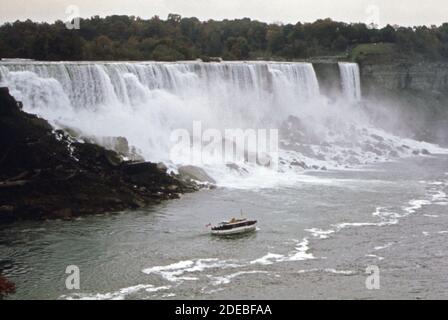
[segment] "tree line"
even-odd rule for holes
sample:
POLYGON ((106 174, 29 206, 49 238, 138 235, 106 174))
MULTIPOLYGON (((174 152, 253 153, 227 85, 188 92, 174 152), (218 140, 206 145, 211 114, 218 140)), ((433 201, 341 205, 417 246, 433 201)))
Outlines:
POLYGON ((242 19, 217 21, 212 20, 201 21, 196 18, 184 18, 176 14, 171 14, 164 20, 156 16, 146 20, 138 17, 122 15, 115 15, 102 18, 98 16, 80 20, 80 29, 69 30, 61 20, 54 23, 37 23, 29 20, 3 24, 0 28, 0 58, 26 58, 40 60, 157 60, 164 61, 201 59, 207 61, 215 57, 221 57, 225 60, 266 59, 275 59, 296 60, 322 56, 348 56, 353 48, 359 45, 382 43, 393 44, 396 51, 404 56, 426 59, 448 59, 448 23, 438 26, 402 27, 389 25, 383 28, 377 28, 361 23, 344 23, 326 19, 318 20, 312 23, 280 24, 268 24, 246 18, 242 19))

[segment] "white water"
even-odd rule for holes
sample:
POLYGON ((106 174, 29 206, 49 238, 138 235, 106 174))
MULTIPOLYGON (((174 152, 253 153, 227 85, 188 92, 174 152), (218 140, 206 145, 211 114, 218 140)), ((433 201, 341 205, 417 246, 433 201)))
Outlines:
MULTIPOLYGON (((410 154, 413 150, 400 148, 405 143, 413 148, 425 148, 438 151, 430 145, 401 139, 371 127, 365 114, 352 103, 346 103, 344 97, 337 103, 329 104, 326 98, 320 95, 318 81, 312 65, 308 63, 239 62, 213 63, 188 62, 176 63, 109 63, 63 62, 59 63, 11 61, 0 64, 0 83, 8 86, 15 97, 23 102, 26 111, 37 114, 47 119, 56 127, 77 129, 83 136, 96 137, 100 142, 103 138, 123 136, 148 161, 164 161, 172 168, 189 162, 182 158, 173 158, 169 151, 174 147, 169 135, 176 129, 186 129, 191 132, 193 121, 201 121, 203 129, 278 129, 283 132, 280 145, 281 166, 279 172, 242 162, 237 165, 245 169, 244 174, 228 168, 224 163, 208 162, 202 165, 222 186, 255 187, 293 183, 298 179, 297 172, 304 169, 291 166, 290 162, 299 161, 318 167, 335 168, 386 160, 410 154), (290 115, 300 120, 299 124, 284 123, 290 115), (373 135, 382 137, 383 141, 377 139, 373 135)), ((340 63, 341 78, 345 95, 351 97, 353 101, 361 99, 358 64, 340 63)))
POLYGON ((339 66, 341 77, 341 83, 343 92, 347 98, 353 101, 361 101, 361 90, 360 71, 357 63, 339 62, 339 66))

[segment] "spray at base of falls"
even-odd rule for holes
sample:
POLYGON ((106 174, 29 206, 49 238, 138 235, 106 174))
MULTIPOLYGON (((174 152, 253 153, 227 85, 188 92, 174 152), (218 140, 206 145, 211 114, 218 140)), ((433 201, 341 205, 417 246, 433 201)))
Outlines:
MULTIPOLYGON (((190 164, 181 157, 173 159, 171 151, 175 143, 170 138, 172 132, 179 129, 186 129, 193 133, 192 126, 195 121, 200 121, 204 130, 211 129, 221 131, 228 129, 278 129, 280 133, 279 142, 279 170, 271 170, 264 166, 242 160, 235 163, 205 163, 201 166, 222 185, 239 187, 270 186, 279 183, 295 183, 299 173, 306 169, 341 168, 400 157, 410 154, 412 150, 425 148, 437 151, 433 146, 400 139, 370 126, 368 118, 357 104, 345 102, 347 95, 354 101, 361 99, 359 69, 356 64, 340 63, 341 81, 344 93, 339 102, 329 103, 319 92, 319 85, 312 64, 304 63, 242 62, 210 63, 191 62, 167 63, 152 62, 142 63, 99 63, 76 62, 67 63, 21 62, 0 63, 0 82, 8 86, 15 97, 23 102, 25 111, 37 114, 48 120, 56 127, 68 128, 99 140, 110 137, 124 137, 144 159, 155 162, 162 161, 174 170, 180 165, 190 164)), ((207 144, 203 136, 194 138, 207 144)), ((200 157, 211 158, 212 154, 204 154, 200 157)))

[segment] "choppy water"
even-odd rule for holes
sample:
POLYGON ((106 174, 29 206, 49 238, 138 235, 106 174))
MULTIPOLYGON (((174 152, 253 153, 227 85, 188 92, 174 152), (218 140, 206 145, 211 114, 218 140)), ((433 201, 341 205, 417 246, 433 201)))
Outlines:
POLYGON ((415 158, 377 165, 357 171, 331 171, 306 174, 297 184, 274 189, 242 190, 223 188, 186 195, 182 199, 168 202, 145 211, 89 217, 73 221, 29 222, 2 226, 0 233, 0 267, 5 275, 17 284, 17 292, 11 299, 53 299, 76 298, 121 299, 251 299, 348 298, 362 299, 377 298, 448 298, 448 253, 447 248, 448 226, 448 156, 432 156, 415 158), (242 207, 249 217, 259 219, 259 232, 234 238, 217 238, 209 235, 204 225, 238 214, 242 207), (65 288, 65 267, 73 264, 79 266, 81 273, 81 291, 70 291, 65 288), (369 264, 380 267, 380 290, 367 290, 365 269, 369 264))

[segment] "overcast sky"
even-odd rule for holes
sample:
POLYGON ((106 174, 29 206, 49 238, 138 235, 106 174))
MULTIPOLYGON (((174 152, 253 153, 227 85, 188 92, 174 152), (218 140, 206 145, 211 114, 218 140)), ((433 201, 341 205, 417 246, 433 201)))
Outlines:
POLYGON ((329 17, 337 21, 373 23, 383 26, 387 24, 412 25, 437 25, 448 21, 448 0, 0 0, 0 22, 30 19, 37 21, 47 21, 52 22, 58 19, 65 21, 69 14, 65 12, 70 5, 78 6, 81 17, 89 17, 95 15, 127 14, 148 18, 158 14, 161 18, 166 18, 169 13, 177 13, 187 17, 195 16, 202 20, 213 19, 220 20, 225 18, 229 19, 247 17, 267 22, 275 22, 294 23, 298 21, 310 22, 320 18, 329 17))

